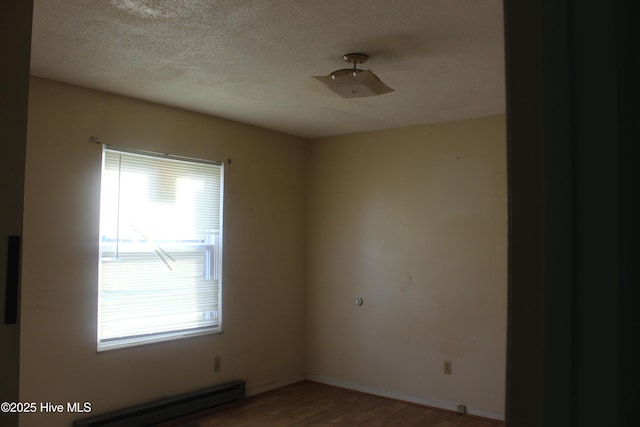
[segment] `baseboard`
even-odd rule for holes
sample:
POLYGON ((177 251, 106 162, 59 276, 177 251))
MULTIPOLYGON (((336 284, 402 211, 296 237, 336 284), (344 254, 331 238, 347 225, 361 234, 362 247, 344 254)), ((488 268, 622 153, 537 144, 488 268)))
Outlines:
POLYGON ((471 406, 463 402, 454 402, 422 396, 417 396, 379 389, 356 383, 339 379, 317 375, 305 375, 307 380, 348 389, 370 394, 413 403, 455 412, 458 405, 462 403, 466 405, 468 414, 484 418, 500 421, 504 421, 505 418, 504 413, 471 406))
POLYGON ((283 380, 277 381, 263 385, 250 387, 246 388, 246 397, 253 396, 290 385, 305 380, 305 376, 300 375, 283 380))
POLYGON ((246 394, 246 382, 241 380, 235 380, 206 388, 161 399, 77 420, 73 422, 73 427, 119 427, 156 426, 168 421, 191 416, 199 412, 241 401, 246 394))

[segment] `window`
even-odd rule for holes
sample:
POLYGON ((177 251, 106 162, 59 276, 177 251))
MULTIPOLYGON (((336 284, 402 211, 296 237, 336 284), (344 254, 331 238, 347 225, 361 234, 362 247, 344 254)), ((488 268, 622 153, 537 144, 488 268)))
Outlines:
POLYGON ((221 285, 223 165, 219 163, 143 152, 118 150, 105 147, 103 153, 100 218, 100 253, 98 319, 98 347, 99 351, 219 331, 221 327, 221 285))

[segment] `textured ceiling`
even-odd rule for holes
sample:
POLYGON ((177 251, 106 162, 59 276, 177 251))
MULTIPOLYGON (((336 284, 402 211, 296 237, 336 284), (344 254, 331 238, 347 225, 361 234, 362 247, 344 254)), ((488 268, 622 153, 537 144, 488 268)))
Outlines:
POLYGON ((317 137, 501 114, 505 112, 502 0, 113 0, 34 0, 31 71, 33 75, 188 109, 305 137, 317 137), (366 52, 371 59, 359 68, 370 69, 396 91, 378 97, 349 99, 340 98, 311 77, 346 67, 340 56, 349 52, 366 52))

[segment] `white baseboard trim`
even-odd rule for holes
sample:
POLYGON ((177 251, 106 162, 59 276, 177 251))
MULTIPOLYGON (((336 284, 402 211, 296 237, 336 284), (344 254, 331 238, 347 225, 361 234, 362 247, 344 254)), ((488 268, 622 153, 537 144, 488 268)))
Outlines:
POLYGON ((410 395, 393 391, 381 390, 368 386, 339 379, 317 375, 305 375, 307 380, 362 392, 370 394, 399 400, 451 411, 456 411, 458 403, 467 405, 467 413, 473 415, 496 420, 504 421, 505 418, 504 413, 496 411, 473 407, 463 402, 454 402, 428 397, 410 395))
POLYGON ((246 392, 246 396, 252 396, 276 389, 298 382, 305 380, 305 376, 296 376, 285 380, 276 381, 274 382, 262 385, 250 387, 247 387, 246 392))

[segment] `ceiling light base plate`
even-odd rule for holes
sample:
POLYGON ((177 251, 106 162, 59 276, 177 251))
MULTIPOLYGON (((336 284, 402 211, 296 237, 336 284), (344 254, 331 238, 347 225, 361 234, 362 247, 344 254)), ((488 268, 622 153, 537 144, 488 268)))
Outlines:
POLYGON ((368 59, 368 55, 360 53, 349 53, 342 56, 342 59, 346 62, 353 64, 360 64, 365 63, 368 59))

